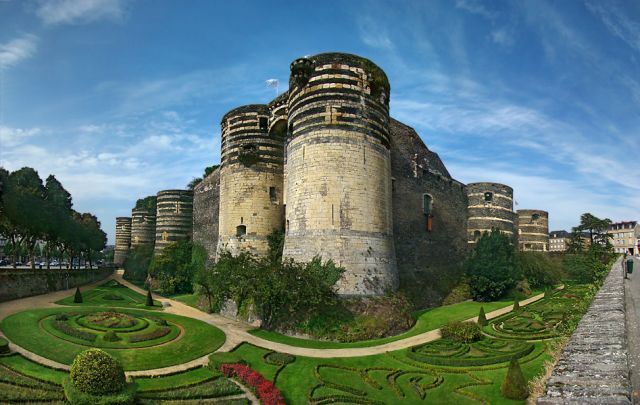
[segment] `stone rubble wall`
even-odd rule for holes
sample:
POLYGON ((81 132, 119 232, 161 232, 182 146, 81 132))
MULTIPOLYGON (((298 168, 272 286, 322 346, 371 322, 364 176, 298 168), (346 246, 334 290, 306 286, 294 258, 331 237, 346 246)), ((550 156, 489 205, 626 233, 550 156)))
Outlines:
POLYGON ((113 267, 103 267, 95 269, 68 270, 64 269, 39 269, 35 270, 27 269, 4 269, 0 270, 0 302, 37 295, 44 294, 60 290, 72 288, 95 282, 106 278, 111 275, 113 271, 113 267))
POLYGON ((564 404, 631 404, 631 388, 625 322, 625 296, 621 261, 616 261, 604 284, 594 299, 588 311, 578 325, 554 369, 551 377, 547 382, 545 396, 538 399, 537 405, 564 404))

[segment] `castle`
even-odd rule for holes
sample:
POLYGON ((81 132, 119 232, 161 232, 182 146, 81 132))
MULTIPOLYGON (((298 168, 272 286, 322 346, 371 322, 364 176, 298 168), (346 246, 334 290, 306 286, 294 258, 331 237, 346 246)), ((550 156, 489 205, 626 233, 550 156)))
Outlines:
MULTIPOLYGON (((518 227, 528 213, 519 217, 513 210, 513 190, 508 186, 492 183, 463 184, 452 177, 437 154, 429 149, 412 128, 389 116, 390 86, 385 72, 368 59, 344 53, 325 53, 292 61, 289 89, 269 103, 242 106, 229 111, 221 120, 221 165, 194 188, 192 199, 192 229, 184 226, 184 215, 177 215, 188 204, 188 196, 179 204, 171 205, 175 219, 182 218, 179 226, 166 223, 164 232, 156 230, 155 245, 186 238, 204 246, 213 260, 222 248, 236 254, 244 250, 262 256, 268 251, 267 236, 275 230, 285 230, 284 256, 300 261, 308 261, 316 255, 332 260, 347 270, 337 286, 342 295, 377 295, 401 286, 412 294, 415 302, 436 302, 449 291, 462 273, 462 265, 471 247, 484 231, 498 229, 517 239, 518 234, 533 236, 536 243, 526 243, 533 250, 547 250, 537 231, 526 235, 518 227)), ((157 222, 162 217, 158 200, 157 222)), ((122 228, 115 239, 127 232, 122 228)), ((535 226, 547 224, 537 220, 535 226)))

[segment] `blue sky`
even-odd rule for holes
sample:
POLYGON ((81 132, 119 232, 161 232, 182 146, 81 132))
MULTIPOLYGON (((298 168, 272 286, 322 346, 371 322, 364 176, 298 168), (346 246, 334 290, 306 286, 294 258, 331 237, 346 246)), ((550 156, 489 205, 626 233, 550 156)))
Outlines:
POLYGON ((552 230, 574 227, 583 211, 616 220, 640 220, 640 2, 599 0, 533 1, 279 1, 57 0, 45 1, 0 0, 0 164, 11 171, 26 165, 36 168, 43 179, 52 172, 72 193, 76 210, 96 212, 113 244, 115 217, 128 215, 136 199, 169 188, 182 188, 206 166, 219 162, 220 119, 225 112, 241 104, 269 102, 276 94, 264 81, 278 78, 281 92, 287 88, 289 63, 297 57, 330 51, 350 52, 370 58, 386 71, 391 83, 391 115, 416 129, 430 149, 438 152, 454 177, 463 182, 494 181, 514 186, 517 207, 549 210, 552 230))

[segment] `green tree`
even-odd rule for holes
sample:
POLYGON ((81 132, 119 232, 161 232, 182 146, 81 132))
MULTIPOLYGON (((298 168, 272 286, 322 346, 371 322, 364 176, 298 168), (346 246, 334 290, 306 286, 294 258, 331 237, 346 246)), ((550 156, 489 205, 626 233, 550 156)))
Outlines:
POLYGON ((513 357, 510 362, 505 380, 501 387, 502 394, 507 398, 515 400, 523 400, 527 398, 529 394, 527 385, 517 359, 513 357))
POLYGON ((500 297, 516 285, 518 281, 522 278, 515 261, 515 249, 509 237, 497 230, 493 230, 490 234, 486 232, 478 241, 470 259, 467 263, 467 273, 470 279, 472 297, 477 301, 491 301, 500 297))
POLYGON ((83 298, 81 293, 79 287, 77 287, 74 297, 74 303, 81 303, 83 302, 83 298))
POLYGON ((157 202, 157 198, 155 195, 151 195, 137 200, 135 205, 135 209, 146 209, 150 211, 155 213, 156 209, 157 202))
POLYGON ((488 323, 485 312, 483 307, 481 307, 480 310, 478 318, 478 324, 481 326, 486 326, 488 323))
POLYGON ((558 262, 551 259, 548 254, 537 252, 518 252, 516 256, 516 261, 519 271, 528 282, 531 287, 535 289, 540 288, 553 286, 561 280, 562 276, 562 269, 558 262))
POLYGON ((200 177, 194 177, 187 185, 187 189, 192 190, 199 184, 201 183, 203 179, 200 177))
POLYGON ((152 296, 151 289, 149 289, 147 290, 146 301, 145 306, 154 306, 153 298, 152 296))
POLYGON ((128 280, 139 281, 146 281, 150 264, 153 257, 153 251, 154 249, 152 245, 140 245, 142 246, 137 246, 131 249, 124 262, 123 267, 125 271, 123 277, 128 280))
POLYGON ((167 294, 180 293, 193 293, 193 266, 191 265, 192 257, 192 242, 184 240, 169 245, 165 247, 160 255, 153 257, 149 269, 149 273, 150 277, 158 281, 160 291, 167 294))
POLYGON ((574 229, 578 231, 587 231, 589 234, 591 245, 595 243, 603 243, 608 240, 609 236, 607 232, 611 224, 611 220, 607 218, 601 219, 595 216, 590 213, 583 213, 580 218, 580 225, 574 229))

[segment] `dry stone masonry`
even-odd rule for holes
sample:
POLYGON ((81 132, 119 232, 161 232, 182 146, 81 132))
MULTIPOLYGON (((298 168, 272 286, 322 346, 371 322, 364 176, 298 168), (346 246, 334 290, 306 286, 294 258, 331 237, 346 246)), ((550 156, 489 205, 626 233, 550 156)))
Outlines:
POLYGON ((628 355, 625 322, 625 296, 621 263, 619 260, 615 265, 570 339, 554 369, 552 376, 547 382, 546 395, 536 401, 540 405, 569 404, 631 404, 631 386, 629 375, 628 355))

